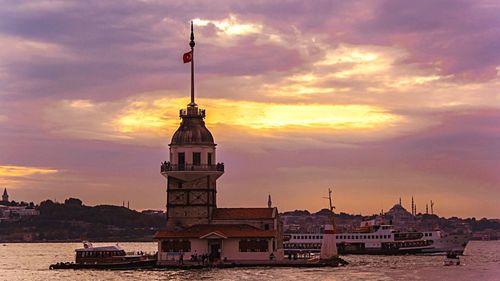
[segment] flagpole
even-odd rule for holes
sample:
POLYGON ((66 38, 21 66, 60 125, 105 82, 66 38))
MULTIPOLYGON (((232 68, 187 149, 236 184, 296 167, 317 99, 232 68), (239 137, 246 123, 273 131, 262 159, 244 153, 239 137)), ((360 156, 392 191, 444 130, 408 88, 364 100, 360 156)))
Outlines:
POLYGON ((194 39, 193 25, 193 21, 191 21, 191 31, 190 42, 189 44, 191 48, 191 101, 190 106, 196 106, 194 98, 194 48, 195 44, 194 39))

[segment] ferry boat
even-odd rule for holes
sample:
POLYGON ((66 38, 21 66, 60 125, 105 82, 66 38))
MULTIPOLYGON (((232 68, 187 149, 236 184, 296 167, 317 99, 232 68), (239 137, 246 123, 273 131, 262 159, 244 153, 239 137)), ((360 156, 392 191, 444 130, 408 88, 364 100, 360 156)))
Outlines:
POLYGON ((98 247, 93 247, 91 243, 84 242, 84 247, 80 249, 76 249, 75 262, 63 262, 50 265, 48 269, 79 269, 83 268, 106 269, 118 269, 141 268, 155 265, 157 261, 156 255, 147 254, 142 252, 130 254, 126 253, 125 250, 117 245, 98 247))
MULTIPOLYGON (((468 234, 446 234, 440 231, 408 232, 401 232, 397 230, 391 225, 377 224, 373 221, 367 221, 362 223, 360 228, 350 233, 339 233, 335 234, 336 242, 339 254, 377 254, 388 255, 411 254, 441 253, 452 252, 462 255, 470 237, 468 234)), ((321 233, 290 233, 284 235, 284 248, 285 254, 319 253, 323 236, 321 233)))

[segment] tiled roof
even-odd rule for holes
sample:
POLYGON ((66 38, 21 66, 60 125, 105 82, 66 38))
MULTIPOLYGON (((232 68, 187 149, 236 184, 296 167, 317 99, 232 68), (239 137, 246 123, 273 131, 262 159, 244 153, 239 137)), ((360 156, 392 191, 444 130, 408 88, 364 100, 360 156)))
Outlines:
POLYGON ((228 225, 205 224, 203 225, 195 225, 185 229, 181 230, 172 230, 164 229, 157 232, 154 239, 169 238, 199 238, 213 232, 217 233, 229 238, 266 238, 275 237, 276 233, 274 230, 262 230, 246 224, 228 225))
POLYGON ((241 220, 250 219, 248 220, 255 219, 273 219, 275 212, 275 208, 217 208, 213 210, 212 219, 215 220, 241 220))

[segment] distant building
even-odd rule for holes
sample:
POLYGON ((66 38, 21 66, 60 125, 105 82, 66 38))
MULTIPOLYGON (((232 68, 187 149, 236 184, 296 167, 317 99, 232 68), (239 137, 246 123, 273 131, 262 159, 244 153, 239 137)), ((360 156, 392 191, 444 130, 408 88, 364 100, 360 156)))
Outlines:
POLYGON ((9 202, 9 196, 5 187, 2 197, 2 201, 0 203, 0 222, 6 222, 15 221, 31 216, 35 216, 39 215, 39 211, 33 206, 29 206, 21 205, 15 202, 9 202))
POLYGON ((166 213, 162 210, 144 210, 140 212, 143 214, 150 215, 163 215, 166 213))
MULTIPOLYGON (((192 78, 191 83, 191 100, 186 109, 181 109, 179 115, 182 120, 180 126, 174 134, 170 144, 170 161, 161 164, 161 173, 167 180, 167 225, 154 236, 158 241, 158 264, 166 264, 179 261, 182 257, 187 259, 193 255, 206 255, 212 261, 223 260, 234 262, 249 260, 268 260, 272 257, 283 260, 282 226, 277 208, 218 208, 216 197, 217 193, 216 186, 217 179, 224 174, 224 163, 216 163, 216 145, 212 135, 205 125, 205 110, 199 109, 194 99, 194 83, 192 78)), ((192 61, 193 49, 185 58, 185 62, 192 61)), ((194 48, 194 37, 192 32, 190 46, 194 48)))
POLYGON ((37 216, 41 213, 33 207, 25 206, 0 206, 0 222, 4 222, 15 221, 28 217, 33 216, 37 216))
POLYGON ((414 230, 417 226, 417 222, 416 217, 409 212, 400 204, 395 204, 385 215, 386 223, 390 223, 394 225, 397 229, 404 230, 414 230))

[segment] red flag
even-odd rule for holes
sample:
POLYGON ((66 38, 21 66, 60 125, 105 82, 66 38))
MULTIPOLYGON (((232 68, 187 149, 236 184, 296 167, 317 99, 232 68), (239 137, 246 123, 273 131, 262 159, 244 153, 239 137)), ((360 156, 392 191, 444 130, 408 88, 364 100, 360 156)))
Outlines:
POLYGON ((192 60, 192 51, 190 51, 184 54, 183 55, 183 62, 186 63, 191 62, 192 60))

